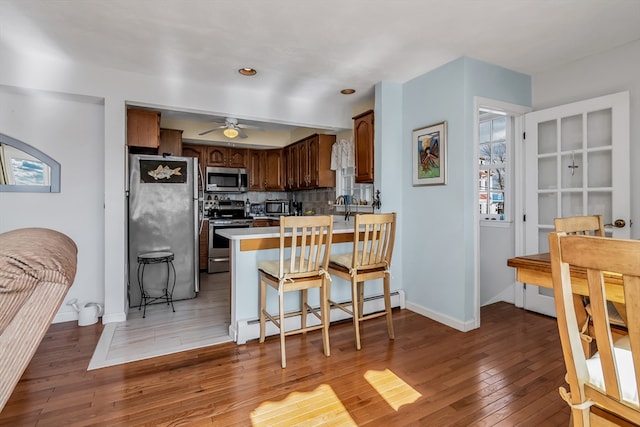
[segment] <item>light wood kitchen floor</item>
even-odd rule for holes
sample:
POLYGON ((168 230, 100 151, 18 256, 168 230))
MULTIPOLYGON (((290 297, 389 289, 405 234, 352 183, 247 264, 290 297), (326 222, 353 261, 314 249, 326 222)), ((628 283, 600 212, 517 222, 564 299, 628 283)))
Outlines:
POLYGON ((229 341, 228 329, 230 321, 230 278, 228 272, 212 274, 200 273, 200 291, 196 299, 178 301, 174 301, 175 313, 165 304, 155 304, 147 306, 146 317, 142 319, 142 310, 131 308, 126 322, 106 324, 88 368, 90 370, 208 346, 229 341))

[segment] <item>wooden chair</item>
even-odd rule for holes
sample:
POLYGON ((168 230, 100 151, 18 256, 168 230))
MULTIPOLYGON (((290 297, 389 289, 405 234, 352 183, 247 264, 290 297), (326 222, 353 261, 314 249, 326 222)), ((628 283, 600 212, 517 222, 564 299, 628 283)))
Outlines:
POLYGON ((625 303, 630 307, 640 307, 640 241, 608 238, 592 236, 568 235, 563 232, 549 233, 549 242, 557 319, 570 392, 561 387, 560 394, 570 405, 574 425, 609 425, 602 418, 603 412, 608 418, 617 417, 640 425, 640 406, 638 401, 640 378, 640 312, 629 311, 627 321, 629 334, 618 340, 614 340, 609 323, 609 312, 602 277, 602 271, 621 273, 623 282, 625 303), (587 280, 598 353, 588 359, 582 350, 580 333, 574 309, 570 267, 587 268, 587 280))
POLYGON ((330 274, 351 282, 351 301, 340 303, 331 300, 330 291, 329 296, 330 308, 339 308, 352 316, 355 330, 355 342, 357 350, 361 350, 360 335, 360 325, 362 321, 386 315, 389 338, 394 340, 394 334, 391 309, 390 288, 390 275, 389 271, 394 244, 396 217, 396 213, 386 214, 360 214, 355 216, 353 249, 351 253, 340 255, 334 255, 330 256, 329 269, 330 274), (367 315, 363 315, 364 299, 364 282, 376 279, 383 279, 384 311, 367 315))
POLYGON ((329 322, 328 289, 328 262, 332 240, 333 224, 333 216, 281 216, 280 221, 280 236, 279 257, 278 261, 264 261, 258 262, 260 282, 260 343, 265 341, 265 325, 267 317, 279 328, 280 334, 281 360, 282 369, 286 367, 285 336, 322 329, 324 355, 330 356, 329 336, 328 332, 329 322), (284 293, 292 291, 301 291, 301 309, 294 312, 284 313, 284 293), (276 290, 278 295, 278 315, 273 315, 267 312, 266 305, 267 284, 276 290), (308 289, 319 288, 320 294, 320 306, 319 310, 308 305, 308 289), (300 316, 302 326, 296 330, 285 331, 285 317, 300 316), (320 325, 307 326, 307 316, 310 312, 320 320, 320 325))
MULTIPOLYGON (((554 218, 555 231, 576 235, 588 235, 605 237, 604 219, 602 215, 589 215, 585 216, 577 216, 558 218, 554 218)), ((588 329, 591 317, 591 308, 588 300, 578 295, 574 295, 574 303, 576 306, 577 316, 577 320, 582 327, 584 345, 587 356, 591 355, 591 348, 590 343, 594 336, 588 329), (581 305, 585 308, 582 311, 578 309, 581 305)), ((610 323, 615 326, 622 327, 626 327, 626 310, 624 304, 616 303, 608 301, 610 313, 610 323)))

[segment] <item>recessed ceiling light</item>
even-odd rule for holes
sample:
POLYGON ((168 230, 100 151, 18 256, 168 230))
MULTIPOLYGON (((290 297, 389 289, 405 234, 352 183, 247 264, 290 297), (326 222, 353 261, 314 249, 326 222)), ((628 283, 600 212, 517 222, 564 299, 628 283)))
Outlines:
POLYGON ((348 88, 346 89, 342 89, 340 92, 341 94, 348 95, 355 93, 357 91, 354 89, 348 88))
POLYGON ((239 73, 245 76, 252 76, 256 74, 257 72, 255 69, 246 67, 243 67, 238 70, 239 73))

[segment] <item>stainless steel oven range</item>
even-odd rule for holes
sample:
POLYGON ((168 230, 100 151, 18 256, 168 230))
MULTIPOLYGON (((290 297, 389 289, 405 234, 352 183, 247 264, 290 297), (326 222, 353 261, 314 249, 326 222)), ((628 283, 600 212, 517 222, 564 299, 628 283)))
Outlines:
POLYGON ((207 273, 216 273, 229 271, 229 259, 230 255, 229 246, 229 242, 226 238, 216 235, 216 231, 226 228, 246 228, 251 227, 253 219, 249 218, 245 218, 245 205, 243 201, 219 200, 214 212, 212 208, 209 218, 208 266, 207 273))

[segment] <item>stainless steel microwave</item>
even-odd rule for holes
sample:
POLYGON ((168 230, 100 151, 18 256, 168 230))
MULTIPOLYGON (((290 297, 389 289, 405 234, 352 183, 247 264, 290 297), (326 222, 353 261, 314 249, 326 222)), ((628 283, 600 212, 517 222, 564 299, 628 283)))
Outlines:
POLYGON ((290 201, 286 200, 265 200, 265 214, 267 215, 278 216, 282 215, 287 216, 290 212, 290 201))
POLYGON ((205 191, 210 192, 243 192, 247 191, 248 179, 248 173, 246 169, 242 168, 214 167, 206 167, 206 187, 205 191))

